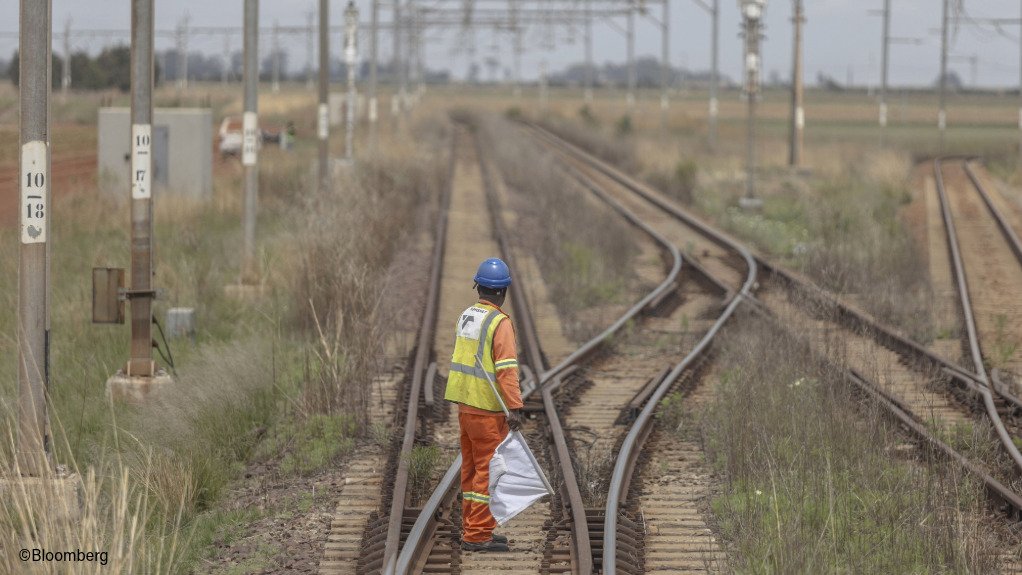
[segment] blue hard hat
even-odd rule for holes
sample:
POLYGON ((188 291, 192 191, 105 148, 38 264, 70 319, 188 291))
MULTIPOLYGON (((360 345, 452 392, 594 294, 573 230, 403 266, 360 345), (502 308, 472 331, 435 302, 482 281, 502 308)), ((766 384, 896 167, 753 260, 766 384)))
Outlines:
POLYGON ((501 260, 497 258, 489 258, 481 263, 475 276, 474 281, 481 286, 492 289, 499 289, 504 288, 510 285, 512 280, 508 266, 501 260))

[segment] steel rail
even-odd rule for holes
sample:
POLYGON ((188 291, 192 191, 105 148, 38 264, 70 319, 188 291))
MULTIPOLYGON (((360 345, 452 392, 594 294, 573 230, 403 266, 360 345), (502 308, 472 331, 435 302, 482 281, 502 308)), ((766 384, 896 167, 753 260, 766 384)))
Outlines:
MULTIPOLYGON (((1020 265, 1022 267, 1022 242, 1003 214, 994 204, 986 189, 972 168, 975 159, 971 158, 964 161, 964 170, 983 201, 991 215, 995 220, 999 228, 1020 265)), ((1002 384, 995 370, 991 375, 993 387, 1003 398, 1014 404, 1016 409, 1022 409, 1022 401, 1002 384)))
MULTIPOLYGON (((710 328, 682 360, 676 364, 648 398, 642 410, 633 422, 618 451, 605 506, 603 553, 603 574, 616 575, 617 568, 618 528, 618 516, 637 458, 638 452, 653 423, 653 413, 662 398, 681 376, 688 369, 708 351, 713 341, 743 301, 751 296, 751 292, 756 284, 757 264, 751 253, 743 246, 723 236, 718 236, 700 222, 697 224, 707 236, 714 236, 718 242, 741 255, 747 266, 746 277, 741 289, 727 298, 725 308, 710 328)), ((575 146, 560 139, 543 138, 554 146, 566 149, 574 156, 599 169, 596 162, 580 154, 575 146)), ((610 196, 590 179, 573 170, 583 183, 605 200, 610 196)), ((618 180, 621 184, 651 201, 653 197, 618 180)), ((663 209, 674 208, 665 203, 653 202, 663 209)), ((638 219, 635 215, 627 211, 631 218, 638 219)), ((625 208, 620 205, 619 212, 625 208)))
MULTIPOLYGON (((610 326, 584 344, 556 365, 538 374, 535 387, 527 391, 523 389, 523 399, 537 389, 541 389, 549 382, 595 352, 623 327, 662 295, 674 287, 682 267, 682 257, 676 247, 650 227, 644 226, 644 230, 648 233, 670 253, 673 261, 672 267, 663 281, 624 313, 610 326)), ((435 518, 453 489, 457 474, 453 472, 461 466, 461 456, 459 455, 420 512, 398 556, 397 565, 384 571, 389 575, 393 573, 406 574, 417 563, 429 538, 435 530, 435 518)), ((571 511, 576 528, 588 525, 584 518, 584 510, 579 496, 571 511), (582 510, 582 516, 577 515, 576 507, 582 510)), ((576 536, 574 544, 578 545, 580 537, 576 536)), ((577 560, 580 551, 576 551, 577 560)))
MULTIPOLYGON (((844 321, 860 331, 869 331, 878 343, 900 354, 912 356, 948 375, 961 388, 984 396, 984 407, 989 415, 991 411, 990 391, 977 375, 932 353, 848 305, 835 296, 823 290, 814 284, 768 262, 760 256, 753 255, 760 268, 817 301, 835 309, 844 321)), ((904 425, 918 439, 950 460, 956 462, 983 482, 991 499, 1001 502, 1007 509, 1007 515, 1016 520, 1022 518, 1022 497, 961 454, 934 436, 918 418, 882 389, 850 370, 846 377, 887 408, 891 416, 904 425)), ((593 157, 569 142, 562 143, 576 150, 573 155, 601 171, 627 188, 676 215, 684 222, 697 222, 695 227, 711 231, 710 239, 740 245, 724 234, 703 225, 696 219, 683 213, 681 209, 647 192, 642 184, 616 169, 593 157)), ((762 313, 767 309, 751 295, 744 300, 762 313)), ((537 126, 529 126, 537 133, 562 142, 559 137, 537 126)), ((617 566, 604 555, 604 574, 617 566)), ((999 434, 1003 444, 1006 435, 999 434)), ((604 536, 611 536, 609 529, 604 536)))
POLYGON ((1005 426, 997 410, 992 393, 993 386, 987 373, 982 353, 968 285, 954 221, 942 174, 942 158, 936 158, 934 162, 935 181, 946 231, 953 272, 968 336, 970 351, 976 372, 983 385, 980 390, 988 415, 1002 444, 1014 462, 1017 469, 1022 472, 1022 456, 1005 426))
MULTIPOLYGON (((561 473, 561 486, 568 497, 561 497, 574 520, 571 538, 573 561, 578 573, 590 573, 592 569, 592 556, 588 530, 586 526, 583 502, 562 428, 547 385, 539 385, 548 427, 555 447, 555 459, 561 473), (580 516, 583 523, 577 523, 580 516)), ((500 202, 494 187, 493 175, 489 161, 484 153, 480 140, 476 136, 475 146, 494 231, 503 256, 513 270, 517 268, 500 211, 500 202)), ((529 354, 531 366, 541 372, 546 370, 546 360, 542 351, 525 290, 519 287, 510 291, 514 302, 515 315, 522 327, 520 331, 524 337, 524 346, 529 354)))
POLYGON ((403 438, 398 456, 397 469, 391 495, 390 515, 383 557, 384 566, 394 561, 399 542, 403 512, 406 503, 409 474, 409 459, 403 455, 411 452, 416 435, 418 416, 418 403, 432 351, 432 341, 435 331, 447 232, 448 214, 454 172, 456 135, 452 134, 450 146, 449 175, 442 197, 431 259, 432 263, 427 297, 418 335, 406 410, 403 438))
MULTIPOLYGON (((749 250, 760 270, 799 290, 819 304, 832 308, 844 322, 860 332, 869 332, 878 342, 895 352, 913 357, 945 373, 962 389, 979 394, 984 384, 975 373, 926 349, 916 342, 878 321, 837 296, 821 288, 811 281, 774 264, 761 255, 749 250)), ((690 214, 674 204, 650 192, 644 184, 553 133, 535 124, 524 123, 535 131, 557 139, 576 151, 576 156, 599 169, 606 175, 650 201, 700 231, 706 231, 710 240, 725 248, 741 243, 690 214)), ((1022 402, 1010 396, 1005 398, 1016 407, 1022 409, 1022 402)))

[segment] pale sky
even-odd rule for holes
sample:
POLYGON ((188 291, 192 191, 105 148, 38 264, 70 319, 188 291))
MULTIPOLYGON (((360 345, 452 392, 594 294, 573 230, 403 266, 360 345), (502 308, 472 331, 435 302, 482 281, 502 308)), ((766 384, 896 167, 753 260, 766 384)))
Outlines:
MULTIPOLYGON (((807 20, 805 32, 805 79, 812 84, 821 71, 844 83, 850 74, 858 85, 878 83, 881 45, 881 18, 869 13, 882 7, 883 0, 805 0, 807 20)), ((933 83, 939 71, 941 0, 892 0, 892 36, 923 39, 920 45, 893 45, 890 77, 893 85, 920 85, 933 83)), ((983 86, 1017 86, 1019 82, 1019 25, 1007 23, 1001 33, 990 26, 961 25, 955 38, 950 66, 968 84, 973 76, 969 57, 976 55, 978 83, 983 86)), ((710 17, 692 0, 671 0, 671 62, 696 70, 709 69, 710 17)), ((53 0, 54 30, 60 32, 69 17, 76 28, 128 29, 131 3, 127 0, 53 0)), ((241 25, 242 0, 156 0, 158 29, 173 29, 186 12, 194 25, 219 26, 241 25)), ((524 78, 536 78, 541 60, 547 60, 552 71, 584 59, 583 35, 580 28, 573 33, 563 27, 556 30, 557 47, 544 54, 542 31, 535 29, 525 36, 527 52, 522 67, 524 78)), ((789 77, 791 67, 791 1, 768 0, 764 49, 764 70, 789 77)), ((469 50, 457 31, 433 31, 427 36, 427 62, 431 69, 449 68, 461 77, 467 68, 469 50)), ((721 69, 728 76, 738 78, 742 64, 737 0, 721 0, 721 69)), ((318 4, 312 0, 261 0, 261 25, 269 28, 276 19, 282 25, 305 26, 306 14, 318 4)), ((623 35, 604 22, 594 25, 596 63, 625 60, 625 41, 623 35)), ((963 0, 971 18, 1019 18, 1020 0, 963 0)), ((16 48, 17 40, 1 33, 18 31, 18 0, 0 0, 0 54, 6 60, 16 48)), ((493 54, 510 67, 510 37, 487 30, 477 32, 477 60, 493 54)), ((660 27, 646 18, 637 20, 637 55, 660 56, 660 27)), ((306 39, 295 37, 284 40, 284 45, 291 53, 292 70, 303 68, 306 60, 306 39)), ((199 36, 193 39, 189 49, 220 55, 225 41, 220 37, 199 36)), ((91 39, 77 41, 74 48, 96 51, 111 40, 91 39)), ((345 3, 340 0, 331 0, 331 21, 340 25, 345 3)), ((369 21, 369 0, 357 0, 364 23, 369 21)), ((381 36, 381 58, 390 53, 391 39, 381 36)), ((173 47, 172 38, 158 38, 157 49, 173 47)), ((269 50, 269 37, 261 38, 261 50, 269 50)), ((652 5, 653 15, 660 17, 660 5, 652 5)), ((331 40, 340 55, 340 37, 331 40)), ((383 19, 389 19, 389 10, 381 9, 383 19)), ((234 49, 240 49, 240 39, 233 40, 234 49)), ((369 32, 362 32, 363 48, 369 32)))

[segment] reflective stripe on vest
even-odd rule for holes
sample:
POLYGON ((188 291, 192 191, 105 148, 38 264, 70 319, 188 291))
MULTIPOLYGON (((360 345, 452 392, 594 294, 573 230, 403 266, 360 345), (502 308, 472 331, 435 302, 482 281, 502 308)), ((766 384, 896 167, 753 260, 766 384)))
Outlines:
POLYGON ((487 379, 487 375, 495 381, 497 370, 518 366, 516 360, 502 360, 499 366, 494 364, 492 351, 493 337, 498 326, 507 316, 491 305, 480 303, 465 310, 459 318, 456 330, 456 341, 451 363, 445 395, 446 400, 467 405, 489 411, 500 412, 501 408, 487 379))

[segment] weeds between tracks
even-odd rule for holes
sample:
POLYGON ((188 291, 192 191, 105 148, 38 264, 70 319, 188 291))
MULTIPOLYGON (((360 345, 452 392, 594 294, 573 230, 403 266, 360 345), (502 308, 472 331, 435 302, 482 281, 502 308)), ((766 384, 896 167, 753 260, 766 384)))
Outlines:
MULTIPOLYGON (((55 460, 77 470, 85 480, 83 520, 71 525, 41 511, 53 505, 56 493, 44 500, 8 499, 0 513, 0 545, 4 548, 93 549, 110 551, 109 571, 158 573, 194 570, 215 536, 223 546, 258 518, 275 512, 273 500, 236 511, 223 496, 250 463, 272 468, 277 478, 304 475, 337 464, 359 437, 371 435, 355 408, 367 400, 358 390, 378 366, 382 293, 399 284, 387 270, 443 178, 443 158, 417 154, 408 146, 388 146, 388 153, 362 162, 353 178, 337 178, 331 198, 312 198, 307 158, 315 155, 300 143, 294 155, 265 150, 261 167, 260 260, 270 295, 256 304, 225 298, 222 287, 237 281, 236 254, 240 252, 239 204, 240 172, 228 165, 214 183, 214 200, 203 204, 166 197, 156 203, 157 286, 169 288, 156 317, 168 305, 195 305, 199 315, 199 332, 194 340, 171 340, 179 374, 173 386, 141 407, 109 404, 102 383, 123 363, 127 349, 124 330, 89 324, 90 267, 127 265, 127 208, 90 186, 54 205, 51 418, 55 441, 55 460)), ((15 421, 15 365, 16 229, 0 229, 0 293, 9 300, 0 311, 0 349, 0 411, 7 423, 15 421)), ((25 566, 11 555, 0 559, 0 572, 18 572, 25 566)), ((0 442, 0 466, 9 469, 13 442, 0 442)), ((63 572, 63 563, 40 564, 38 572, 63 572)))
POLYGON ((642 177, 682 204, 687 204, 724 229, 753 244, 759 250, 810 277, 822 287, 847 297, 875 316, 899 328, 918 341, 928 342, 937 335, 931 319, 932 294, 926 262, 901 219, 901 208, 913 199, 907 182, 911 161, 908 153, 895 151, 883 154, 859 150, 831 161, 814 176, 796 176, 765 168, 760 185, 764 203, 760 212, 748 212, 737 207, 737 199, 743 192, 741 182, 720 177, 713 165, 727 160, 702 159, 698 154, 686 155, 677 151, 680 145, 661 132, 639 132, 625 138, 612 137, 602 128, 551 116, 540 121, 544 127, 622 169, 642 177), (692 171, 694 157, 706 168, 692 171))
MULTIPOLYGON (((718 362, 725 367, 710 407, 703 413, 687 413, 679 432, 701 436, 710 462, 724 482, 710 504, 721 533, 734 552, 729 554, 734 569, 740 572, 993 572, 999 564, 998 536, 990 531, 982 485, 958 467, 923 461, 875 406, 863 404, 845 383, 839 366, 817 363, 800 343, 760 318, 747 315, 741 325, 725 334, 718 362)), ((985 442, 983 433, 960 438, 967 443, 985 442)))
POLYGON ((581 191, 557 163, 539 149, 515 126, 495 114, 476 119, 484 143, 493 156, 508 187, 517 193, 511 206, 520 214, 512 236, 525 253, 534 255, 551 293, 551 300, 560 312, 570 336, 575 340, 584 341, 600 330, 603 322, 587 320, 586 310, 623 301, 634 281, 634 269, 639 250, 634 231, 616 215, 581 191))

